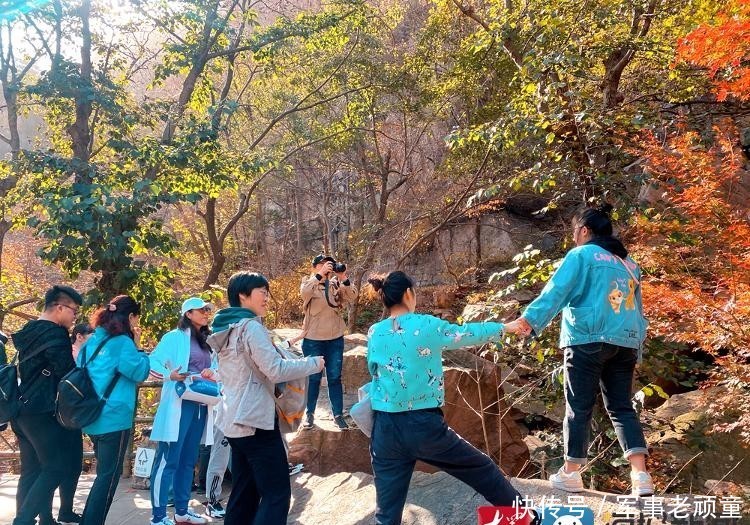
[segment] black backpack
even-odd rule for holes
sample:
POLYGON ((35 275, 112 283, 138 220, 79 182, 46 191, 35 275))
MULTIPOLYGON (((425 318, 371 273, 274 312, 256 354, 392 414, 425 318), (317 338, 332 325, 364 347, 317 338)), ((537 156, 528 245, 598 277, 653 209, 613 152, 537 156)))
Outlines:
POLYGON ((109 336, 102 340, 89 360, 86 359, 86 345, 81 350, 81 365, 68 372, 61 380, 57 387, 56 409, 55 413, 57 421, 64 427, 70 429, 80 429, 95 422, 99 417, 106 402, 120 378, 120 373, 116 372, 101 398, 97 393, 86 366, 97 356, 103 347, 113 336, 109 336))
POLYGON ((31 386, 42 376, 49 376, 50 372, 45 368, 37 376, 22 384, 23 392, 19 392, 18 377, 18 366, 22 363, 40 354, 49 348, 58 345, 59 342, 53 340, 39 346, 27 356, 19 362, 18 357, 19 352, 17 351, 11 363, 3 364, 0 368, 0 423, 6 423, 17 416, 23 401, 23 394, 27 393, 31 390, 31 386))

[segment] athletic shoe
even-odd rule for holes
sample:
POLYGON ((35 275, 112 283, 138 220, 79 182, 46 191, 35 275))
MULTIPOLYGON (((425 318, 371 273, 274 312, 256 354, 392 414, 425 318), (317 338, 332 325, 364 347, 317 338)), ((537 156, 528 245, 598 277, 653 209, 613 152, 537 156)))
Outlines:
POLYGON ((61 525, 75 525, 81 522, 83 516, 74 512, 69 513, 59 513, 57 522, 61 525))
POLYGON ((339 415, 334 417, 334 421, 338 428, 343 431, 345 430, 349 430, 349 426, 344 419, 343 415, 339 415))
POLYGON ((302 428, 306 430, 312 429, 314 425, 314 414, 312 413, 307 413, 305 417, 305 419, 302 425, 302 428))
POLYGON ((207 509, 206 513, 209 517, 213 518, 224 519, 226 512, 222 505, 220 501, 215 502, 210 502, 206 504, 206 509, 207 509))
POLYGON ((583 482, 581 477, 580 472, 576 471, 569 473, 565 471, 563 466, 558 471, 558 472, 550 476, 549 480, 554 488, 569 492, 580 492, 584 490, 583 482))
POLYGON ((150 525, 174 525, 174 522, 166 516, 159 521, 158 522, 150 521, 150 525))
POLYGON ((180 515, 175 513, 174 518, 175 525, 180 524, 203 524, 208 523, 206 519, 202 517, 188 509, 185 515, 180 515))
POLYGON ((295 475, 299 473, 303 470, 304 467, 302 463, 294 465, 293 466, 290 462, 289 467, 289 475, 291 476, 295 475))
POLYGON ((654 485, 651 476, 646 472, 631 472, 632 491, 631 494, 639 497, 650 496, 654 494, 654 485))

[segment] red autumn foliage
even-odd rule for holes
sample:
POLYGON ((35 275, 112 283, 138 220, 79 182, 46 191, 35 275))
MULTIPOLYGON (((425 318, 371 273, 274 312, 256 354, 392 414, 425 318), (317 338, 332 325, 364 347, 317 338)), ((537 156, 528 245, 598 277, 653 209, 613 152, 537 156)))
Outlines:
POLYGON ((652 135, 644 136, 638 148, 639 154, 647 158, 647 169, 653 180, 663 192, 663 200, 651 214, 637 218, 638 250, 644 266, 652 269, 652 278, 644 284, 645 302, 654 321, 652 328, 656 334, 669 339, 696 344, 719 355, 728 350, 745 357, 750 344, 750 266, 750 210, 741 190, 747 182, 739 151, 732 146, 737 137, 734 128, 714 129, 713 146, 704 147, 695 132, 681 132, 669 137, 665 144, 652 135))
POLYGON ((651 323, 651 335, 700 347, 714 355, 720 368, 713 380, 728 382, 740 387, 725 399, 717 400, 713 408, 717 415, 735 414, 736 421, 717 425, 716 430, 729 431, 739 429, 745 442, 750 444, 750 413, 740 408, 750 400, 742 385, 750 385, 750 250, 750 177, 743 167, 741 152, 736 148, 737 132, 730 124, 714 127, 710 146, 695 132, 678 131, 663 141, 651 134, 642 136, 634 151, 647 160, 647 170, 663 197, 652 209, 636 218, 636 239, 635 251, 648 275, 643 284, 644 305, 651 323))
POLYGON ((727 5, 717 16, 713 24, 699 26, 679 42, 677 50, 678 58, 699 67, 706 69, 710 78, 716 84, 717 98, 721 102, 731 96, 741 100, 750 100, 750 0, 730 0, 727 5))

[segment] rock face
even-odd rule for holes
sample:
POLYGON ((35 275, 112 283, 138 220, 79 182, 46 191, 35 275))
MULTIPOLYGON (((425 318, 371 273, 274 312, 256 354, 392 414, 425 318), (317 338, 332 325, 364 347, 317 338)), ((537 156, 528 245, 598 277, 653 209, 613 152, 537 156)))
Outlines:
MULTIPOLYGON (((529 460, 529 452, 520 429, 503 399, 503 380, 508 374, 503 375, 496 365, 467 351, 462 350, 445 353, 445 389, 446 395, 444 411, 447 423, 468 441, 491 457, 511 476, 520 472, 529 460)), ((320 408, 316 413, 316 422, 320 419, 323 426, 299 432, 290 439, 290 461, 305 463, 306 471, 323 475, 335 472, 371 472, 369 453, 369 441, 360 431, 338 432, 324 422, 320 415, 327 412, 320 408)), ((349 407, 356 399, 356 389, 371 379, 366 366, 366 347, 356 346, 345 352, 343 374, 345 393, 345 407, 349 407)), ((319 407, 327 405, 327 392, 321 391, 319 407)), ((431 467, 418 463, 418 470, 435 471, 431 467)))
POLYGON ((369 450, 369 439, 360 431, 355 429, 343 432, 317 426, 309 430, 303 430, 297 433, 289 442, 289 461, 293 463, 303 463, 306 472, 324 476, 340 472, 353 472, 372 473, 369 450))
POLYGON ((464 438, 475 446, 489 455, 509 475, 516 475, 528 464, 529 452, 520 429, 511 416, 509 408, 503 399, 504 395, 502 374, 499 367, 467 351, 446 352, 445 385, 445 415, 447 423, 464 438))
MULTIPOLYGON (((324 477, 302 474, 294 478, 292 484, 292 504, 287 522, 302 525, 318 525, 334 523, 338 525, 371 525, 374 521, 376 496, 372 475, 358 473, 340 473, 324 477)), ((433 474, 415 472, 411 481, 403 514, 402 525, 452 525, 477 523, 477 507, 488 504, 483 497, 463 483, 442 472, 433 474)), ((559 504, 567 504, 569 494, 551 489, 547 481, 512 479, 512 485, 535 505, 555 499, 559 504)), ((615 496, 593 491, 586 491, 577 495, 583 498, 583 504, 594 511, 596 524, 601 525, 612 522, 612 515, 619 509, 615 496)), ((651 525, 660 525, 663 521, 652 519, 651 525)))
POLYGON ((710 429, 706 419, 706 412, 712 402, 728 393, 724 387, 713 387, 703 390, 698 390, 675 395, 655 411, 655 418, 665 429, 647 435, 647 441, 653 449, 653 454, 669 458, 681 467, 679 477, 688 486, 703 486, 707 480, 719 480, 741 484, 746 484, 750 477, 750 466, 748 450, 742 446, 739 429, 726 433, 713 433, 708 440, 707 434, 710 429))
POLYGON ((345 392, 355 394, 359 387, 371 380, 371 376, 367 367, 367 346, 357 345, 345 351, 342 372, 342 381, 345 392))

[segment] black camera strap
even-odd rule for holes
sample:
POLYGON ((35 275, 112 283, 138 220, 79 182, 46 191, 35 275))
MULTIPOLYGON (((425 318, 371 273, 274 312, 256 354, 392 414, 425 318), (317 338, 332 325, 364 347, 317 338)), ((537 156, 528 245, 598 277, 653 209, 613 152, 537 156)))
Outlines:
POLYGON ((335 304, 331 302, 329 295, 329 290, 330 282, 328 279, 323 282, 324 288, 324 294, 327 304, 332 308, 336 309, 340 308, 340 305, 335 304))

